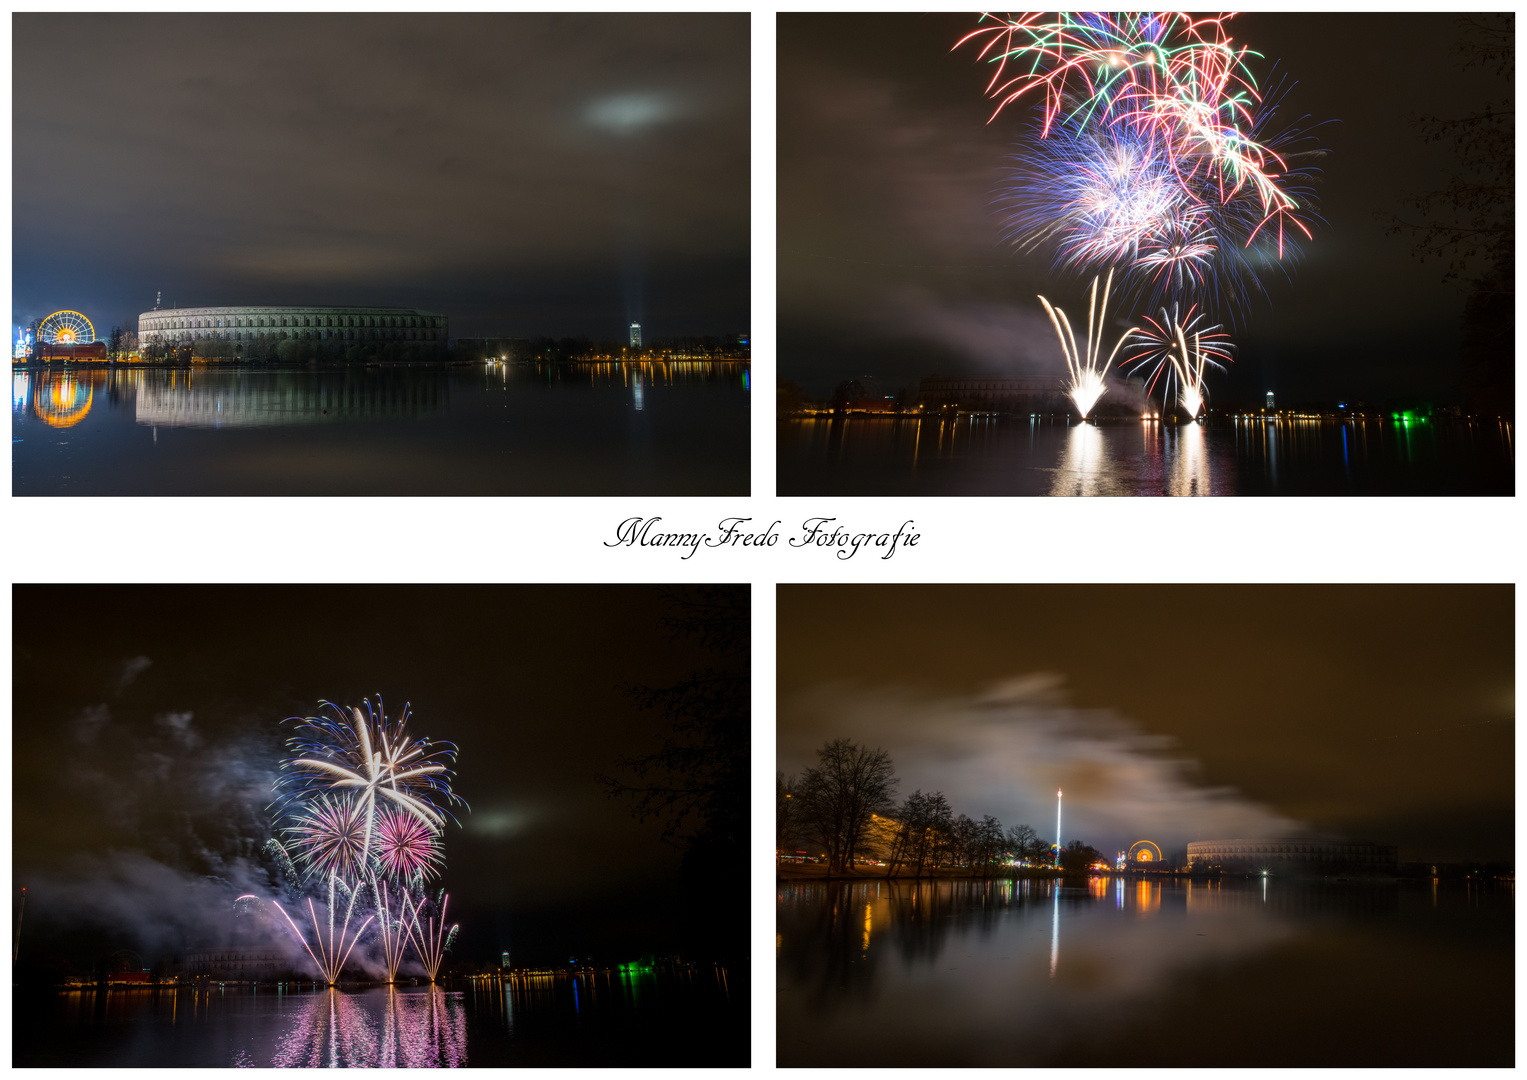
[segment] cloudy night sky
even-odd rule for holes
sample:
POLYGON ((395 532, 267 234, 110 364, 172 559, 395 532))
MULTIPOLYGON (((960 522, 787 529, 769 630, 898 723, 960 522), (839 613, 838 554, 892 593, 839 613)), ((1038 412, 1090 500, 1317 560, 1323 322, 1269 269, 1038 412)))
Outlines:
POLYGON ((455 791, 471 805, 445 833, 445 885, 463 928, 457 958, 487 962, 509 947, 516 963, 563 962, 571 954, 617 961, 673 948, 689 915, 679 887, 680 849, 661 840, 662 821, 634 821, 631 800, 611 800, 595 776, 622 773, 617 759, 653 753, 670 721, 657 710, 639 710, 631 688, 679 684, 700 668, 728 665, 688 640, 672 642, 658 620, 672 610, 659 587, 124 587, 19 587, 14 592, 14 877, 30 891, 26 917, 34 948, 70 949, 69 934, 87 927, 134 943, 151 962, 186 940, 218 942, 239 892, 271 893, 273 864, 261 851, 272 830, 271 789, 291 716, 314 715, 321 699, 358 705, 366 695, 382 694, 390 717, 412 702, 409 732, 459 746, 455 791))
POLYGON ((1056 787, 1065 789, 1064 839, 1082 839, 1110 854, 1141 838, 1180 850, 1191 840, 1304 833, 1397 844, 1401 861, 1512 860, 1514 851, 1514 603, 1512 586, 1013 586, 783 586, 777 603, 779 768, 789 776, 816 763, 814 750, 838 736, 889 750, 900 778, 899 799, 916 789, 944 791, 956 813, 1032 825, 1045 837, 1053 835, 1056 787))
MULTIPOLYGON (((978 60, 979 48, 950 49, 977 24, 975 15, 786 15, 779 24, 779 376, 823 396, 840 380, 870 375, 883 379, 888 393, 933 373, 1063 374, 1062 358, 1035 294, 1079 310, 1086 281, 1062 278, 1051 270, 1049 251, 1023 255, 1003 241, 998 198, 1031 108, 1022 99, 989 122, 994 106, 984 96, 991 69, 978 60)), ((1409 195, 1439 187, 1456 162, 1450 142, 1424 142, 1416 116, 1462 117, 1512 97, 1511 78, 1473 67, 1452 46, 1463 36, 1454 14, 1251 14, 1231 19, 1228 33, 1264 56, 1251 65, 1264 88, 1288 80, 1278 125, 1307 129, 1325 155, 1314 160, 1320 224, 1289 279, 1275 271, 1264 278, 1269 298, 1255 300, 1234 326, 1239 355, 1216 386, 1227 399, 1255 401, 1269 388, 1285 400, 1455 394, 1465 284, 1443 282, 1444 265, 1414 258, 1409 236, 1385 234, 1388 215, 1420 217, 1408 204, 1409 195)))
POLYGON ((364 305, 420 307, 449 315, 452 336, 585 336, 620 340, 630 320, 643 322, 648 338, 738 332, 749 327, 750 16, 743 14, 608 15, 19 14, 13 17, 13 321, 21 324, 63 307, 84 311, 103 337, 113 323, 131 327, 162 289, 165 305, 364 305))

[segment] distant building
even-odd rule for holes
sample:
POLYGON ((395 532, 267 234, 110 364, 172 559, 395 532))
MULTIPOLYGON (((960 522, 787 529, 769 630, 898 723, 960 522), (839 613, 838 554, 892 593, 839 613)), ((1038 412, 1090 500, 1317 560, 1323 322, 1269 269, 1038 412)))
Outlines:
POLYGON ((1274 392, 1269 390, 1266 394, 1266 409, 1270 412, 1275 410, 1274 392))
POLYGON ((920 380, 919 401, 927 408, 953 407, 969 411, 996 412, 1064 411, 1071 407, 1059 379, 1052 378, 1005 378, 981 376, 934 376, 920 380))
POLYGON ((291 968, 289 961, 275 949, 268 946, 241 946, 230 945, 188 950, 174 957, 169 965, 172 973, 185 978, 205 977, 230 981, 253 981, 272 977, 291 968))
POLYGON ((642 343, 642 333, 640 323, 633 322, 630 326, 630 338, 629 343, 631 347, 641 347, 642 343))
POLYGON ((501 954, 501 959, 500 966, 502 970, 509 970, 511 967, 509 950, 504 950, 501 954))
POLYGON ((38 360, 49 362, 55 360, 104 360, 108 358, 107 343, 100 341, 71 344, 62 344, 39 341, 35 345, 35 354, 38 360))
POLYGON ((1378 873, 1394 874, 1398 865, 1397 848, 1360 841, 1327 841, 1293 838, 1281 839, 1239 839, 1196 841, 1188 843, 1187 854, 1190 869, 1218 869, 1234 873, 1378 873))
POLYGON ((301 340, 330 343, 341 349, 354 343, 413 342, 445 348, 448 340, 448 319, 443 315, 418 309, 313 307, 205 307, 152 310, 138 316, 138 336, 140 345, 193 343, 200 340, 250 341, 258 339, 301 340))

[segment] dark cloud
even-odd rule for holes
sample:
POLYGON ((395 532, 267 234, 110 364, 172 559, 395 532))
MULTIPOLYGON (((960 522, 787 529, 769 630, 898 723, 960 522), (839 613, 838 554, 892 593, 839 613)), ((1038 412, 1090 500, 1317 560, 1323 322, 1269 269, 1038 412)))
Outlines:
POLYGON ((152 664, 152 660, 145 656, 137 656, 123 661, 118 681, 118 692, 125 689, 152 664))
POLYGON ((829 728, 857 741, 886 748, 897 763, 902 790, 944 791, 957 801, 956 810, 978 817, 990 813, 1006 824, 1027 823, 1049 836, 1053 831, 1057 790, 1065 791, 1064 837, 1081 837, 1110 854, 1144 837, 1172 850, 1182 850, 1190 840, 1216 836, 1292 836, 1309 826, 1247 800, 1229 786, 1211 787, 1200 782, 1198 762, 1183 759, 1174 739, 1150 735, 1111 711, 1075 709, 1060 691, 1061 677, 1041 673, 1007 681, 971 697, 932 697, 902 689, 829 684, 806 693, 790 707, 804 720, 781 736, 780 768, 794 774, 814 764, 819 732, 829 728))
POLYGON ((14 23, 14 244, 17 318, 72 306, 120 322, 152 307, 156 289, 177 305, 278 303, 391 304, 434 308, 452 316, 452 334, 614 334, 638 315, 658 336, 745 328, 749 301, 749 23, 746 15, 21 15, 14 23), (68 41, 72 71, 62 79, 53 65, 58 41, 68 41))
POLYGON ((1065 788, 1067 817, 1083 840, 1172 842, 1245 829, 1336 835, 1398 844, 1405 859, 1509 859, 1514 846, 1514 618, 1511 586, 782 586, 777 604, 780 767, 798 772, 828 738, 847 737, 892 751, 905 794, 916 788, 944 789, 956 811, 1053 829, 1055 789, 1065 788), (1127 835, 1136 826, 1160 830, 1160 836, 1127 835))

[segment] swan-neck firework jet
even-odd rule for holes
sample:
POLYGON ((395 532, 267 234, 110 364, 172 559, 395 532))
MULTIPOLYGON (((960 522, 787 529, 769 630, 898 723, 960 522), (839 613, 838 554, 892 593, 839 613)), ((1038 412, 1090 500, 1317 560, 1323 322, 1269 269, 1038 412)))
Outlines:
POLYGON ((1078 349, 1075 337, 1063 310, 1055 309, 1044 296, 1038 297, 1050 316, 1067 363, 1071 381, 1069 393, 1084 420, 1106 389, 1104 378, 1120 349, 1136 330, 1134 326, 1124 332, 1100 369, 1098 363, 1104 319, 1112 278, 1110 270, 1100 305, 1097 296, 1097 278, 1093 281, 1089 297, 1087 338, 1085 352, 1078 349))

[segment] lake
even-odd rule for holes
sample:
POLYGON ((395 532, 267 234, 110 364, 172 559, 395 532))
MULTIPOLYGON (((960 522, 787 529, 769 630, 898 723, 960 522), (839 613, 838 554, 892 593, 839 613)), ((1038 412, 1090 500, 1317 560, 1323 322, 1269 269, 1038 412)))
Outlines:
POLYGON ((746 362, 676 361, 658 363, 512 364, 276 369, 200 366, 184 369, 112 367, 13 370, 13 495, 748 495, 750 372, 746 362))
POLYGON ((779 495, 946 496, 1119 495, 1505 495, 1514 494, 1514 433, 1510 423, 1453 421, 1402 422, 1227 418, 1182 426, 1160 421, 1107 421, 1071 424, 1063 417, 961 417, 957 419, 921 418, 794 419, 777 422, 777 486, 779 495))
POLYGON ((282 992, 270 987, 233 986, 175 990, 123 989, 16 994, 13 1033, 13 1066, 164 1067, 747 1066, 750 1057, 748 996, 722 968, 688 970, 641 969, 581 976, 465 980, 451 988, 410 987, 282 992))
POLYGON ((1049 881, 801 884, 777 886, 777 1033, 779 1066, 1271 1066, 1512 1066, 1514 1059, 1514 890, 1510 885, 1306 883, 1278 879, 1199 882, 1098 877, 1082 884, 1049 881))

